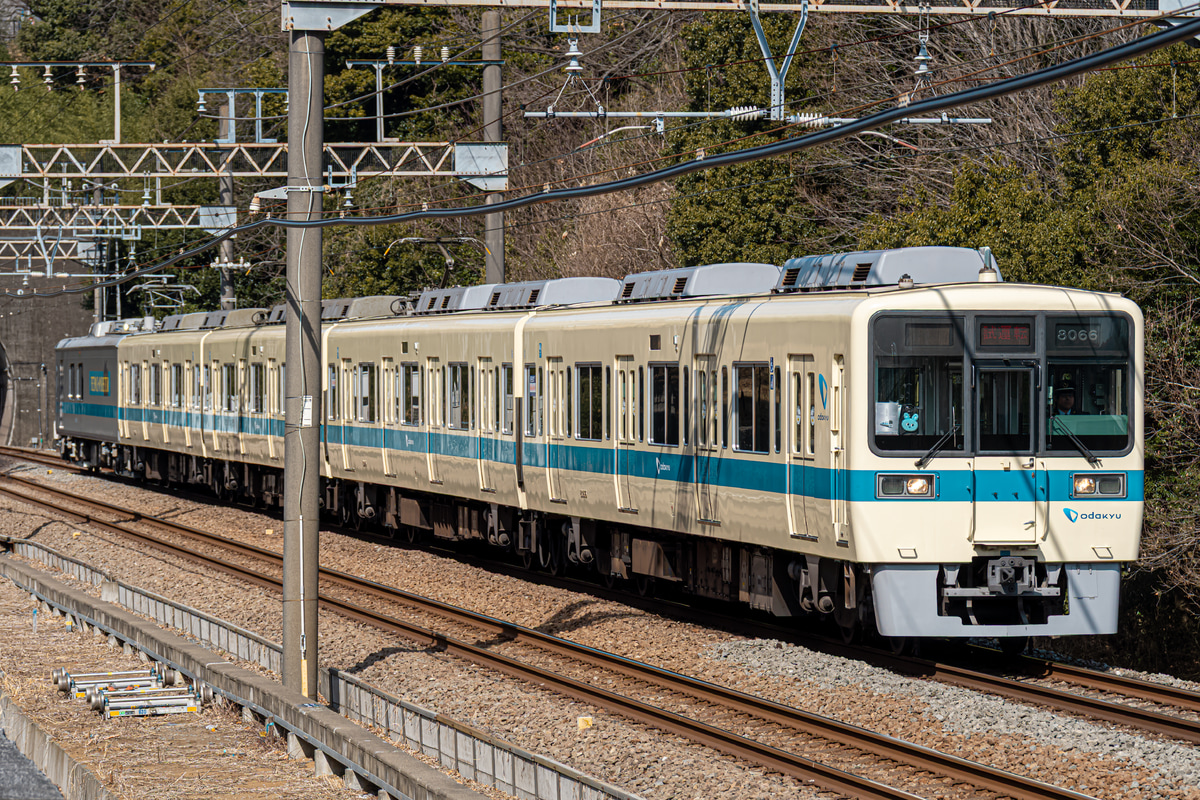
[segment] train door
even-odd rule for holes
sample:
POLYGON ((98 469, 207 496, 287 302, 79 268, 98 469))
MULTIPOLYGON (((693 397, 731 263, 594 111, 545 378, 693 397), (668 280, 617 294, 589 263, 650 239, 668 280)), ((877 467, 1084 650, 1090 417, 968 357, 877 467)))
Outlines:
POLYGON ((130 434, 129 408, 132 404, 130 373, 131 369, 128 361, 119 366, 119 372, 118 422, 119 434, 122 439, 128 439, 130 434))
POLYGON ((430 357, 427 361, 427 403, 426 426, 427 458, 430 483, 442 484, 441 461, 442 434, 437 431, 444 419, 445 411, 442 390, 444 379, 439 359, 430 357))
POLYGON ((831 460, 830 482, 831 515, 835 536, 839 542, 847 541, 849 533, 848 510, 848 474, 846 462, 845 401, 844 383, 845 377, 844 356, 834 354, 829 389, 830 446, 831 460))
POLYGON ((478 419, 478 461, 480 489, 486 492, 495 492, 495 472, 498 461, 499 403, 499 373, 493 366, 491 358, 479 358, 477 374, 479 383, 476 394, 479 406, 478 419))
POLYGON ((339 415, 341 424, 340 439, 341 444, 342 468, 347 471, 354 471, 352 456, 350 450, 350 439, 354 434, 354 423, 357 410, 356 406, 357 390, 353 365, 351 359, 342 359, 340 367, 340 383, 343 388, 341 395, 341 406, 339 415))
POLYGON ((382 426, 381 443, 384 475, 394 478, 397 474, 398 452, 394 445, 400 417, 400 387, 399 372, 391 358, 384 358, 381 375, 382 385, 382 426))
POLYGON ((785 427, 789 432, 789 443, 787 457, 787 479, 788 515, 791 537, 816 538, 816 531, 809 528, 807 507, 815 501, 815 459, 816 397, 816 373, 813 355, 791 355, 788 361, 788 402, 785 427))
POLYGON ((279 446, 272 432, 272 420, 280 407, 280 399, 282 395, 282 386, 280 382, 280 372, 275 359, 268 359, 265 375, 266 384, 265 388, 265 406, 262 410, 264 422, 262 429, 262 433, 266 443, 269 458, 274 459, 278 456, 279 446))
POLYGON ((164 444, 170 444, 171 408, 173 404, 172 399, 170 380, 172 373, 172 368, 169 362, 164 361, 157 365, 158 385, 158 391, 157 402, 160 427, 158 431, 164 444))
POLYGON ((566 424, 568 399, 567 378, 563 358, 547 358, 548 404, 546 434, 545 438, 547 473, 549 498, 553 501, 563 502, 561 469, 567 440, 566 424))
POLYGON ((696 356, 695 367, 696 401, 696 466, 694 473, 698 520, 709 524, 719 522, 718 498, 721 457, 718 427, 718 376, 717 357, 709 355, 696 356))
POLYGON ((975 518, 973 541, 978 544, 1033 544, 1045 533, 1046 518, 1039 510, 1039 499, 1046 499, 1047 475, 1035 459, 1037 378, 1034 367, 998 363, 994 364, 978 363, 975 370, 974 385, 976 455, 973 469, 975 518))
POLYGON ((616 362, 615 383, 617 416, 617 427, 615 439, 615 464, 616 492, 619 510, 636 511, 632 494, 632 459, 636 457, 637 428, 636 373, 633 356, 618 356, 616 362))
POLYGON ((193 363, 189 360, 184 363, 182 374, 184 384, 181 388, 182 406, 180 415, 185 447, 189 449, 192 447, 192 427, 194 419, 193 412, 195 407, 194 400, 196 387, 193 379, 194 369, 193 363))
POLYGON ((211 437, 211 446, 214 451, 220 451, 219 432, 219 424, 220 410, 223 404, 223 400, 220 387, 221 369, 219 362, 214 360, 207 369, 205 384, 205 415, 211 437))

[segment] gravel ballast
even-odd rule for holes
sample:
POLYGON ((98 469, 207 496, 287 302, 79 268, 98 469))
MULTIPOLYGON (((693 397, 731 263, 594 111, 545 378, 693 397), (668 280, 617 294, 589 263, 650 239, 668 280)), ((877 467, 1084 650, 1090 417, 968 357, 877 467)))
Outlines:
MULTIPOLYGON (((322 564, 654 664, 1100 797, 1198 799, 1200 764, 1192 748, 930 682, 904 678, 864 664, 770 641, 755 641, 650 614, 621 604, 492 573, 428 551, 391 547, 322 532, 322 564)), ((409 643, 324 615, 322 619, 321 660, 416 703, 474 724, 531 751, 541 753, 653 800, 664 798, 813 796, 810 788, 534 688, 520 686, 482 668, 427 652, 409 643), (578 716, 593 716, 595 725, 581 732, 575 723, 578 716)), ((277 640, 279 636, 278 596, 158 555, 142 553, 113 535, 95 535, 0 499, 0 526, 9 533, 28 536, 111 572, 129 582, 169 596, 277 640)), ((213 506, 100 479, 37 469, 40 479, 276 550, 282 549, 282 522, 244 509, 213 506)), ((949 788, 944 796, 966 796, 949 788)))

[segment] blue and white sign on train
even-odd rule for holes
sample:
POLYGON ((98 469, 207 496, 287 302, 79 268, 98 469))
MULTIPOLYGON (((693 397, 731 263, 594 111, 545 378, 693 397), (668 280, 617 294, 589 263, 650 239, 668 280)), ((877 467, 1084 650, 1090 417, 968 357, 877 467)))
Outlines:
MULTIPOLYGON (((648 590, 654 582, 782 615, 821 614, 849 633, 864 626, 891 637, 1021 636, 1108 633, 1116 629, 1121 566, 1137 558, 1143 506, 1143 323, 1137 305, 1118 296, 1066 288, 1005 283, 989 250, 926 247, 794 258, 781 265, 734 262, 631 275, 624 280, 581 278, 428 290, 417 296, 324 301, 321 397, 323 508, 346 523, 376 527, 408 539, 479 540, 551 572, 569 567, 648 590)), ((154 482, 206 485, 221 497, 279 505, 283 496, 284 306, 101 323, 87 335, 58 343, 58 438, 66 457, 154 482)))

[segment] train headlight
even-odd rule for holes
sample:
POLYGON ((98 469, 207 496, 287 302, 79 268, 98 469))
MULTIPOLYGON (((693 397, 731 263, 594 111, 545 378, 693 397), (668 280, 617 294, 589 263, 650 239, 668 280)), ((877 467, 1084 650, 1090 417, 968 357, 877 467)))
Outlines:
POLYGON ((1108 473, 1104 474, 1090 473, 1072 474, 1072 497, 1089 497, 1122 498, 1126 496, 1126 475, 1122 473, 1108 473))
POLYGON ((930 481, 924 477, 913 477, 906 480, 906 492, 910 495, 924 496, 929 494, 931 487, 930 481))
POLYGON ((930 498, 934 496, 935 484, 935 476, 931 474, 912 475, 896 474, 878 474, 876 484, 876 497, 882 499, 898 499, 911 498, 915 499, 930 498))

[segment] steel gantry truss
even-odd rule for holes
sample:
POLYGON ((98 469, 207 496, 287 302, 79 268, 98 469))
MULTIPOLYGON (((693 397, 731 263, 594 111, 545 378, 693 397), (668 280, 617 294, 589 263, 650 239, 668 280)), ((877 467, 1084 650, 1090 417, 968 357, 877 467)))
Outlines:
MULTIPOLYGON (((36 144, 0 146, 0 178, 37 180, 83 178, 107 179, 124 178, 217 178, 222 174, 240 178, 286 178, 288 173, 287 143, 187 143, 105 145, 97 144, 36 144)), ((464 177, 477 175, 466 157, 472 143, 434 142, 354 143, 329 143, 324 146, 325 173, 340 181, 376 177, 464 177)))
MULTIPOLYGON (((1187 0, 1049 0, 1042 2, 1033 0, 932 0, 928 4, 933 15, 982 15, 1003 13, 1007 16, 1076 17, 1108 17, 1149 18, 1177 12, 1194 16, 1195 12, 1187 0)), ((312 0, 308 2, 283 2, 282 29, 332 30, 376 8, 388 5, 433 6, 432 0, 341 0, 335 3, 312 0)), ((603 7, 610 10, 679 11, 748 11, 752 0, 602 0, 603 7)), ((917 14, 917 3, 900 0, 825 0, 809 3, 809 13, 893 14, 898 15, 917 14)), ((542 8, 553 14, 569 11, 591 12, 599 8, 601 0, 438 0, 436 5, 501 8, 542 8)), ((762 2, 759 11, 799 14, 802 8, 799 2, 762 2)))

